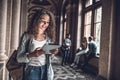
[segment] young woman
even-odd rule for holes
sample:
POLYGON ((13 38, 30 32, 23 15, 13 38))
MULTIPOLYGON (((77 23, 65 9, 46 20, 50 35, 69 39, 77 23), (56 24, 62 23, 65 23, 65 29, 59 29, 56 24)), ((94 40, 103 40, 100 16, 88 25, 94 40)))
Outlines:
MULTIPOLYGON (((19 63, 26 63, 24 79, 22 80, 53 80, 53 71, 51 65, 51 63, 48 68, 49 69, 45 69, 47 68, 46 65, 46 56, 45 51, 42 50, 42 48, 44 45, 55 41, 55 22, 53 14, 49 11, 45 9, 43 9, 41 10, 36 12, 33 17, 31 21, 30 27, 28 29, 27 33, 25 33, 22 35, 20 43, 18 49, 17 59, 19 63), (29 35, 29 43, 27 39, 27 38, 29 35), (26 46, 27 44, 27 48, 26 46)), ((51 56, 53 56, 58 52, 57 49, 51 51, 51 56)))
POLYGON ((84 37, 82 39, 81 47, 80 51, 76 53, 74 61, 71 65, 71 67, 77 67, 77 64, 78 66, 80 56, 87 53, 88 50, 87 45, 88 47, 87 39, 88 38, 84 37))

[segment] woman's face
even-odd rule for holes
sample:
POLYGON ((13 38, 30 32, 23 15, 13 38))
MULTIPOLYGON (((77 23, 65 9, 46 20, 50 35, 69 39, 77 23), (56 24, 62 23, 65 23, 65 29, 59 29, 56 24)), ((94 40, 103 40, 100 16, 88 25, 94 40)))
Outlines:
POLYGON ((41 16, 39 21, 38 22, 38 33, 43 34, 46 29, 47 29, 49 25, 50 19, 49 15, 45 14, 41 16))

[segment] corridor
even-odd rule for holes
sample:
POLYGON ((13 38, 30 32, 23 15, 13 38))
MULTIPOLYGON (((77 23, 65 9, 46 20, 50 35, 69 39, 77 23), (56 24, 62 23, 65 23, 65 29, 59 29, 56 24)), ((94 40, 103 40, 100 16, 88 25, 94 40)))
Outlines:
POLYGON ((54 72, 55 76, 54 74, 55 77, 54 80, 98 80, 96 79, 97 77, 97 76, 93 74, 86 72, 84 72, 84 71, 80 69, 72 68, 68 65, 67 66, 63 66, 59 65, 61 64, 61 58, 57 56, 57 57, 54 58, 52 62, 54 72))
MULTIPOLYGON (((9 60, 10 56, 14 50, 18 48, 20 40, 21 37, 23 32, 31 30, 32 31, 34 27, 32 26, 34 22, 32 19, 37 10, 38 11, 39 11, 43 9, 46 9, 50 11, 54 14, 54 19, 56 26, 53 31, 55 31, 55 44, 57 44, 62 45, 65 38, 68 33, 71 35, 71 47, 70 49, 71 53, 70 57, 70 61, 69 63, 73 62, 75 55, 77 49, 81 47, 82 43, 82 37, 86 37, 88 42, 88 36, 93 36, 94 40, 97 45, 97 54, 96 52, 97 57, 90 61, 89 64, 90 65, 94 67, 94 69, 97 69, 97 75, 94 75, 89 72, 95 71, 89 68, 89 66, 84 69, 84 71, 80 69, 74 69, 69 66, 70 64, 66 66, 61 66, 61 58, 57 57, 52 61, 54 72, 55 72, 55 76, 54 80, 107 80, 120 80, 120 61, 119 63, 120 55, 120 35, 119 37, 120 31, 120 0, 67 0, 0 0, 0 6, 1 4, 0 11, 0 80, 10 80, 9 76, 9 72, 6 69, 6 62, 9 60), (85 70, 90 69, 87 71, 85 70)), ((44 34, 42 38, 45 38, 44 34)), ((49 32, 49 29, 46 30, 49 32)), ((51 18, 50 21, 51 23, 51 18)), ((49 26, 52 27, 54 26, 49 26)))

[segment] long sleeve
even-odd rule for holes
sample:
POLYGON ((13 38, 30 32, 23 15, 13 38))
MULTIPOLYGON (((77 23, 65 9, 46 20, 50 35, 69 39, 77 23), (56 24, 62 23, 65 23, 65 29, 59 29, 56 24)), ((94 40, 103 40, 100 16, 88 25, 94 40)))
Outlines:
POLYGON ((26 49, 29 46, 25 44, 29 44, 28 40, 27 40, 27 33, 23 33, 22 37, 21 37, 20 43, 19 43, 18 52, 17 52, 17 61, 21 63, 28 63, 29 62, 29 59, 27 58, 27 51, 26 49), (28 43, 27 42, 28 42, 28 43), (26 46, 27 46, 27 47, 26 46))

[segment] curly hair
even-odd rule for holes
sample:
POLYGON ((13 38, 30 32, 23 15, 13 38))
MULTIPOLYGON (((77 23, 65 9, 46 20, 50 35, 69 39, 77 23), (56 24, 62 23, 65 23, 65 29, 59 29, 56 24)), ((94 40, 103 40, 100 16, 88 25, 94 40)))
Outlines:
POLYGON ((47 28, 45 32, 49 38, 53 41, 55 41, 55 29, 56 25, 55 22, 55 18, 53 14, 53 13, 48 10, 44 9, 43 9, 36 11, 36 12, 33 16, 31 20, 30 26, 28 28, 27 32, 34 35, 37 34, 36 27, 37 29, 38 21, 40 20, 41 16, 46 14, 49 15, 50 19, 49 27, 47 28))

